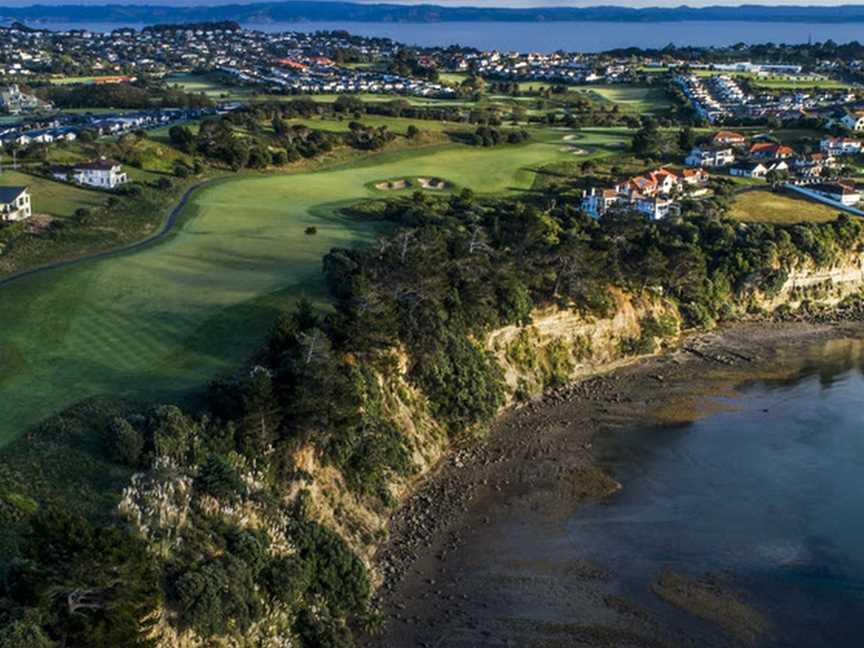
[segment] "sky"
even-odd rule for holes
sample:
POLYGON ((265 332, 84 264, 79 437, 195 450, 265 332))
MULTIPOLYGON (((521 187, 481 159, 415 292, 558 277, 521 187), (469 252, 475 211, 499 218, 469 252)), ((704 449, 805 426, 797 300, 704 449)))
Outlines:
MULTIPOLYGON (((785 0, 611 0, 346 0, 354 2, 398 4, 432 4, 446 6, 506 7, 579 7, 605 5, 640 7, 665 7, 685 5, 696 7, 701 6, 736 6, 744 4, 783 5, 811 5, 832 6, 840 4, 864 4, 864 0, 785 0)), ((208 6, 232 4, 252 4, 256 2, 271 2, 279 0, 0 0, 0 6, 63 5, 144 5, 183 6, 208 6)))

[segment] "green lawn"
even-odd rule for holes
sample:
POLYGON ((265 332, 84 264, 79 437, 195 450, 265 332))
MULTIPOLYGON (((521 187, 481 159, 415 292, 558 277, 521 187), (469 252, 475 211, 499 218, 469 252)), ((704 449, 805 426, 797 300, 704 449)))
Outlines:
POLYGON ((466 72, 440 72, 439 75, 439 81, 444 83, 455 84, 460 84, 468 78, 469 74, 466 72))
POLYGON ((290 125, 304 125, 312 129, 325 130, 333 132, 345 132, 349 130, 349 123, 356 121, 366 126, 378 128, 385 125, 389 130, 400 135, 404 135, 409 125, 415 125, 419 130, 436 132, 472 129, 477 128, 468 124, 461 124, 452 122, 418 119, 379 116, 375 115, 363 115, 360 119, 356 119, 349 115, 345 116, 341 120, 328 113, 326 116, 307 119, 300 118, 287 120, 290 125))
MULTIPOLYGON (((247 175, 222 181, 197 192, 185 210, 183 226, 168 239, 140 251, 36 275, 1 288, 0 345, 0 443, 11 440, 33 424, 87 397, 105 395, 150 400, 183 401, 215 374, 236 368, 260 343, 279 311, 304 295, 317 301, 325 298, 321 277, 321 257, 333 247, 370 242, 382 225, 355 222, 338 215, 335 209, 352 201, 381 194, 369 189, 367 184, 390 177, 438 177, 483 193, 529 189, 537 169, 547 162, 573 157, 561 147, 562 131, 550 131, 529 144, 488 149, 449 144, 380 155, 317 172, 273 175, 247 175), (316 226, 318 235, 305 235, 307 226, 316 226)), ((586 131, 579 135, 594 148, 619 145, 627 131, 586 131)))
POLYGON ((840 211, 832 207, 804 199, 783 194, 779 194, 768 191, 755 191, 743 193, 737 196, 729 212, 729 216, 741 221, 780 224, 788 224, 802 222, 824 222, 836 219, 840 211))
POLYGON ((601 98, 606 101, 618 104, 625 110, 639 113, 664 111, 668 109, 672 104, 663 89, 649 86, 623 85, 593 86, 585 87, 583 91, 601 98))
POLYGON ((801 78, 782 76, 757 76, 752 76, 752 81, 754 85, 765 88, 774 90, 797 89, 807 90, 815 88, 826 90, 837 90, 851 88, 851 85, 838 80, 818 77, 809 77, 801 78))
POLYGON ((226 76, 217 72, 203 74, 181 73, 170 75, 164 78, 165 83, 172 86, 177 86, 183 91, 195 94, 202 93, 212 98, 242 99, 252 94, 251 89, 230 85, 226 76))
POLYGON ((4 170, 0 177, 0 186, 29 186, 32 199, 32 205, 34 213, 45 213, 53 216, 66 217, 73 215, 78 208, 95 208, 104 205, 107 199, 105 194, 99 192, 84 189, 67 184, 33 176, 18 171, 4 170))
MULTIPOLYGON (((327 93, 307 95, 278 94, 274 95, 257 93, 254 86, 238 86, 229 84, 225 76, 218 73, 200 74, 173 74, 164 79, 167 84, 178 87, 189 93, 202 93, 214 99, 257 101, 281 101, 285 102, 301 98, 311 99, 318 102, 331 103, 343 95, 327 93)), ((350 95, 366 102, 388 102, 396 100, 404 100, 416 106, 464 106, 467 102, 457 99, 442 99, 395 95, 391 94, 354 93, 350 95)))

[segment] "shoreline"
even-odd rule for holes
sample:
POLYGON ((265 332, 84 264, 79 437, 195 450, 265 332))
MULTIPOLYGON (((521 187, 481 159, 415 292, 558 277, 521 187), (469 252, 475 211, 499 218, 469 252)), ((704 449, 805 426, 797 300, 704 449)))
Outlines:
MULTIPOLYGON (((384 580, 375 597, 387 623, 383 636, 367 640, 367 646, 470 646, 485 645, 600 646, 757 645, 736 639, 734 629, 705 620, 715 616, 703 600, 689 608, 682 604, 661 618, 620 597, 614 587, 615 575, 570 556, 532 555, 533 538, 563 538, 563 525, 579 504, 602 499, 622 486, 598 467, 591 454, 592 439, 607 430, 646 423, 677 425, 724 408, 713 396, 733 396, 737 387, 751 380, 782 380, 797 377, 808 365, 808 350, 821 343, 864 335, 864 324, 857 322, 808 322, 745 322, 685 337, 666 351, 556 389, 527 404, 503 412, 485 439, 469 447, 457 448, 417 488, 390 520, 388 541, 376 552, 374 567, 384 580)), ((732 595, 719 592, 718 605, 732 595)))

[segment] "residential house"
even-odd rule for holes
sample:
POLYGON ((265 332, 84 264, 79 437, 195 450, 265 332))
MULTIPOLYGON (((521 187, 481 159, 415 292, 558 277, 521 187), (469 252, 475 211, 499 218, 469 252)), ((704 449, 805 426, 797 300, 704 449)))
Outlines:
POLYGON ((680 175, 663 167, 618 183, 613 189, 592 189, 583 193, 582 210, 596 219, 611 210, 635 210, 653 219, 660 219, 679 212, 679 205, 675 196, 686 188, 698 190, 706 184, 708 175, 700 169, 688 169, 680 175))
POLYGON ((104 159, 68 166, 54 166, 48 172, 54 177, 61 180, 103 189, 113 189, 122 184, 126 183, 128 179, 126 173, 122 171, 122 167, 118 162, 104 159))
POLYGON ((836 183, 824 183, 809 185, 805 188, 815 193, 850 207, 856 205, 861 199, 861 193, 854 186, 847 184, 838 182, 836 183))
POLYGON ((840 120, 840 123, 847 128, 854 131, 864 131, 864 111, 852 111, 846 112, 840 120))
POLYGON ((31 198, 29 193, 27 187, 15 186, 2 186, 0 189, 0 221, 7 222, 24 220, 29 218, 32 214, 31 198))
POLYGON ((644 175, 634 177, 616 186, 616 190, 620 193, 637 193, 648 196, 653 196, 659 194, 670 194, 679 187, 680 183, 679 177, 674 173, 663 168, 659 168, 644 175))
POLYGON ((862 141, 846 137, 839 137, 825 136, 820 142, 820 150, 824 153, 833 156, 852 155, 862 153, 862 141))
POLYGON ((759 159, 781 159, 791 157, 796 153, 791 147, 776 143, 770 142, 759 142, 751 145, 749 152, 751 157, 759 159))
POLYGON ((710 175, 701 168, 697 168, 693 169, 683 169, 681 173, 680 178, 683 184, 691 186, 704 186, 708 181, 710 175))
POLYGON ((711 138, 711 143, 714 147, 733 146, 741 146, 745 145, 747 140, 745 136, 739 133, 731 131, 721 130, 714 134, 711 138))
POLYGON ((824 153, 813 153, 797 157, 792 163, 792 167, 796 174, 803 177, 817 177, 822 175, 824 169, 835 166, 836 161, 832 155, 824 153))
POLYGON ((12 114, 19 114, 23 112, 31 111, 50 106, 33 95, 26 94, 21 91, 18 85, 12 84, 0 90, 0 111, 12 114))
POLYGON ((614 189, 602 189, 592 188, 588 191, 584 192, 581 207, 582 211, 594 218, 599 218, 619 202, 621 197, 618 191, 614 189))
POLYGON ((632 204, 636 210, 648 216, 654 220, 658 220, 679 212, 680 208, 677 202, 668 197, 662 196, 645 196, 635 195, 632 204))
POLYGON ((732 165, 736 159, 732 148, 728 147, 704 147, 700 146, 693 148, 685 160, 686 165, 693 167, 722 167, 732 165))
POLYGON ((742 161, 730 167, 729 172, 731 176, 754 178, 763 178, 767 175, 768 169, 763 163, 756 161, 752 162, 746 161, 742 161))

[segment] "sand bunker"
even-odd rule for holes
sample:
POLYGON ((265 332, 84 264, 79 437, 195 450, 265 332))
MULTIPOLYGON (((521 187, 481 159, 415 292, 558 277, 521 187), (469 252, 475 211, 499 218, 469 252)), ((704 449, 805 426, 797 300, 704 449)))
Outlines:
POLYGON ((571 141, 576 140, 578 136, 574 134, 570 134, 563 137, 564 142, 565 141, 571 141))
POLYGON ((382 191, 388 191, 406 189, 411 185, 407 180, 401 179, 399 180, 387 181, 383 181, 375 184, 375 188, 382 191))
POLYGON ((581 148, 576 147, 572 146, 565 146, 558 149, 562 152, 568 152, 574 155, 586 155, 587 151, 581 148))
POLYGON ((447 184, 445 181, 438 178, 418 178, 417 181, 421 186, 422 188, 430 190, 442 190, 446 188, 447 184))

